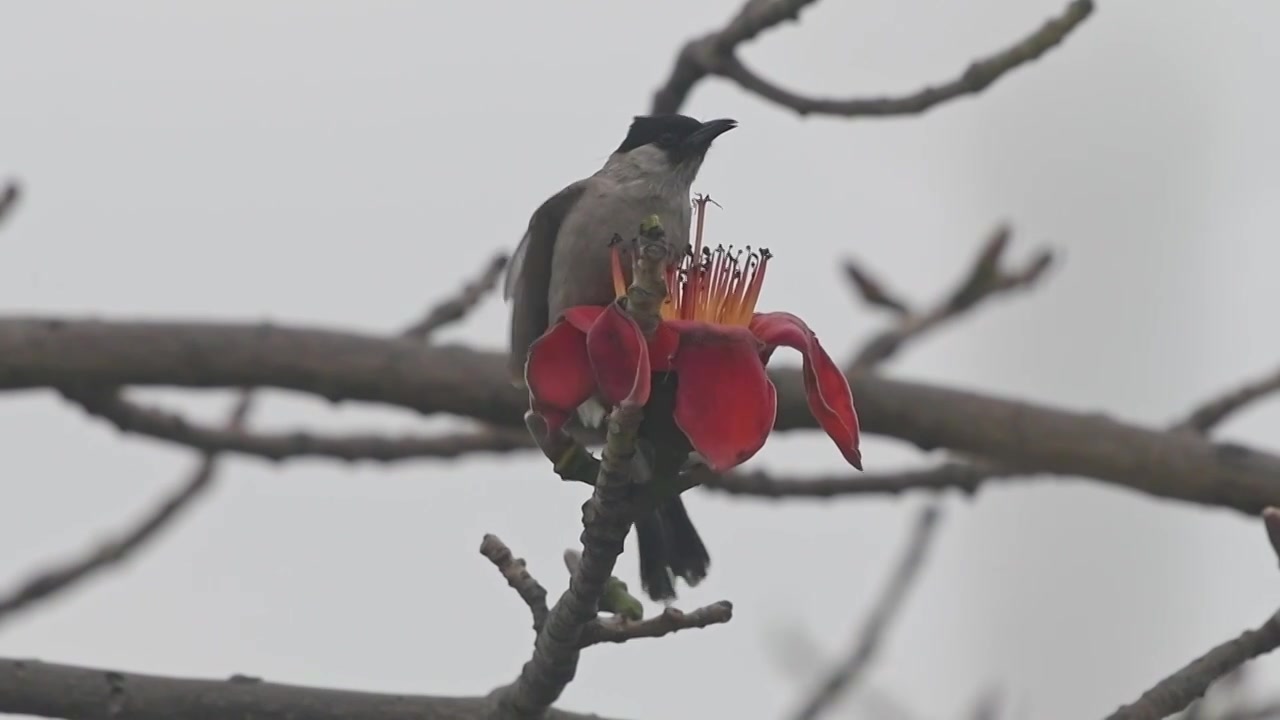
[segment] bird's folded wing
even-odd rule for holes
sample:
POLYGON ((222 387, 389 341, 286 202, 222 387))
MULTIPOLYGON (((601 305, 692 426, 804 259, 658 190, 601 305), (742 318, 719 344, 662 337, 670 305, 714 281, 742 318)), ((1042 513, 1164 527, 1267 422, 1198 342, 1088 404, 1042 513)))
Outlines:
POLYGON ((581 180, 566 187, 547 200, 534 212, 527 229, 508 266, 504 286, 504 298, 511 303, 511 318, 509 372, 513 383, 522 387, 524 383, 524 367, 530 345, 545 332, 549 324, 549 285, 555 240, 565 216, 585 190, 586 180, 581 180))

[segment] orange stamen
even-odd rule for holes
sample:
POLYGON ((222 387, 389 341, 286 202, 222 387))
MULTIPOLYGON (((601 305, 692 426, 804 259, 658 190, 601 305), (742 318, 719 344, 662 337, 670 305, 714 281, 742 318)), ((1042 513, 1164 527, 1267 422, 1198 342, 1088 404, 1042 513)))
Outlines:
MULTIPOLYGON (((721 246, 712 251, 704 248, 703 237, 706 204, 712 202, 709 197, 699 196, 695 201, 697 222, 692 252, 682 257, 677 265, 667 268, 666 279, 668 295, 661 308, 661 317, 666 320, 694 320, 710 323, 745 326, 751 321, 759 298, 770 253, 765 249, 734 252, 721 246)), ((616 296, 626 295, 627 285, 622 265, 621 248, 615 245, 611 254, 611 268, 616 296)))

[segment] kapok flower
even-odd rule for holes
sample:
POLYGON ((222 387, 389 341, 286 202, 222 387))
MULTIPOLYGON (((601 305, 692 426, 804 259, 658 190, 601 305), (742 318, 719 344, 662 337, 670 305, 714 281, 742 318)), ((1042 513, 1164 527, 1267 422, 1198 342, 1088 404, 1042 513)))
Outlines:
MULTIPOLYGON (((613 407, 625 401, 644 404, 650 395, 651 372, 673 372, 676 377, 674 420, 712 469, 721 473, 749 459, 762 447, 776 420, 776 390, 764 368, 776 348, 792 347, 802 354, 804 387, 811 412, 850 464, 861 470, 858 421, 848 381, 805 322, 788 312, 756 313, 755 309, 771 254, 766 250, 702 249, 702 225, 706 199, 700 199, 694 251, 667 272, 668 295, 661 308, 661 322, 649 341, 616 301, 608 306, 572 306, 531 348, 525 372, 533 411, 543 416, 552 432, 561 428, 578 406, 596 394, 613 407)), ((625 297, 627 285, 618 246, 612 254, 616 296, 625 297)))

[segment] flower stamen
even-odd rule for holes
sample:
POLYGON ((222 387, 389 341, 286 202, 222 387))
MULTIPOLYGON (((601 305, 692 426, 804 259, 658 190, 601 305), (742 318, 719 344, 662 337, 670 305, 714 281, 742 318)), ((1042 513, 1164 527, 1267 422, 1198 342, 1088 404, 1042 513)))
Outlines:
MULTIPOLYGON (((667 296, 660 309, 663 320, 692 320, 724 325, 747 326, 751 321, 759 298, 766 268, 772 253, 763 248, 757 250, 718 246, 713 251, 703 245, 703 237, 705 206, 711 199, 700 196, 695 202, 697 212, 694 243, 676 265, 668 268, 666 274, 667 296)), ((615 294, 620 297, 627 292, 619 243, 612 249, 611 264, 615 294)))

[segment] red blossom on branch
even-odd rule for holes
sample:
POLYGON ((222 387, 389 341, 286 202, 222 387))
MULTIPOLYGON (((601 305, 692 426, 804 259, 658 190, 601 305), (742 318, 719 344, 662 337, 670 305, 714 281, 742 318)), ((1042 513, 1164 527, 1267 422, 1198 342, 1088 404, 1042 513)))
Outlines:
MULTIPOLYGON (((659 326, 648 340, 617 300, 608 306, 570 307, 531 348, 525 374, 533 411, 543 417, 552 432, 561 428, 579 405, 596 395, 609 405, 648 402, 653 373, 674 373, 676 380, 675 421, 698 453, 719 473, 745 462, 762 447, 775 422, 777 392, 764 367, 778 347, 794 348, 803 355, 805 388, 810 410, 850 464, 861 470, 858 419, 847 379, 803 320, 787 312, 757 313, 755 309, 771 255, 767 250, 703 249, 702 234, 706 198, 699 198, 696 239, 692 252, 668 272, 668 292, 659 326)), ((613 258, 614 285, 618 299, 624 298, 627 285, 619 248, 615 246, 613 258)))

